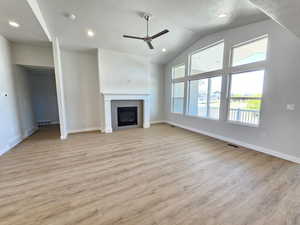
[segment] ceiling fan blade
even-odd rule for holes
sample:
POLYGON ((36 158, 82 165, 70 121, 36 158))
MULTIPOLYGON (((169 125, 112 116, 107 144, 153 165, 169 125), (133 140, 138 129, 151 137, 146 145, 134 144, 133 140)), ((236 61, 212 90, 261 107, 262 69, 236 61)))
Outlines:
POLYGON ((124 38, 128 38, 135 39, 144 40, 144 38, 140 37, 127 35, 123 35, 124 38))
POLYGON ((147 44, 150 49, 154 49, 154 48, 151 42, 149 41, 147 41, 147 44))
POLYGON ((167 30, 164 30, 155 35, 151 36, 151 39, 154 39, 163 35, 169 32, 169 30, 165 29, 167 30))

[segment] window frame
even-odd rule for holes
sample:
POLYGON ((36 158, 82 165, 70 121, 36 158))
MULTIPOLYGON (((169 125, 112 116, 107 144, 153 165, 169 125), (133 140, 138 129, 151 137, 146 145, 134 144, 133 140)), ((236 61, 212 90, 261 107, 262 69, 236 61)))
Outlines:
POLYGON ((193 77, 193 79, 190 79, 187 81, 188 83, 187 95, 186 116, 192 117, 205 119, 216 120, 216 121, 220 120, 221 106, 221 100, 222 98, 220 96, 220 105, 219 109, 218 118, 214 118, 209 116, 210 114, 210 109, 209 105, 210 101, 211 80, 210 80, 211 78, 220 77, 221 79, 221 88, 220 92, 222 96, 222 89, 223 75, 221 74, 217 74, 219 75, 213 75, 206 77, 200 77, 202 78, 197 77, 193 77), (207 96, 207 104, 206 102, 207 107, 206 116, 193 115, 189 114, 190 104, 190 83, 191 81, 195 81, 204 80, 204 79, 208 79, 207 96))
POLYGON ((203 47, 192 52, 188 54, 188 77, 201 76, 209 76, 216 73, 217 72, 218 74, 218 72, 222 73, 224 69, 224 65, 225 49, 225 43, 224 39, 217 41, 203 47), (202 51, 206 50, 219 44, 220 44, 222 43, 224 44, 223 53, 223 60, 221 69, 211 71, 203 72, 204 73, 191 74, 192 68, 192 56, 202 51))
POLYGON ((263 65, 263 67, 268 59, 269 45, 269 36, 268 34, 264 34, 246 41, 238 43, 239 44, 232 45, 231 49, 230 50, 230 57, 229 68, 232 69, 243 69, 243 67, 253 67, 261 65, 263 65), (264 60, 254 62, 240 65, 234 66, 233 65, 233 59, 234 55, 233 52, 234 48, 236 48, 249 44, 253 43, 260 40, 264 39, 267 38, 268 42, 266 48, 266 59, 264 60))
POLYGON ((183 115, 185 111, 184 107, 185 101, 185 82, 181 81, 177 82, 172 82, 172 86, 171 90, 172 88, 171 95, 171 113, 176 114, 183 115), (183 103, 183 105, 182 112, 175 112, 174 109, 174 85, 177 84, 181 84, 179 83, 183 83, 184 87, 183 103))
MULTIPOLYGON (((244 41, 235 41, 235 43, 229 40, 225 40, 224 38, 211 42, 203 47, 189 53, 183 58, 184 63, 171 66, 171 78, 170 80, 172 91, 173 92, 173 83, 184 82, 184 92, 183 113, 173 113, 175 114, 198 119, 205 119, 224 122, 245 127, 260 127, 263 120, 264 114, 263 107, 264 109, 264 100, 265 82, 268 72, 268 62, 271 49, 271 41, 269 33, 261 33, 259 34, 252 34, 249 39, 244 37, 238 40, 248 40, 244 41), (232 75, 239 73, 254 72, 255 71, 264 70, 264 81, 261 99, 261 104, 259 114, 259 121, 258 125, 229 120, 231 81, 232 75), (221 91, 221 98, 219 114, 219 118, 217 119, 192 115, 189 115, 189 84, 190 81, 216 77, 222 76, 221 91), (191 59, 192 55, 221 43, 224 42, 222 69, 191 75, 191 59), (267 38, 267 43, 265 60, 255 62, 236 66, 232 66, 233 62, 233 49, 243 45, 257 41, 264 38, 267 38), (185 76, 181 78, 173 79, 173 67, 185 65, 185 76)), ((171 96, 171 114, 173 109, 173 94, 171 96)))
POLYGON ((185 63, 180 63, 182 64, 178 64, 174 66, 172 66, 171 72, 172 74, 172 78, 171 76, 172 81, 182 79, 186 77, 186 67, 185 63), (175 78, 174 77, 174 72, 176 68, 180 67, 183 66, 184 66, 184 69, 185 73, 183 77, 175 78))
POLYGON ((179 63, 181 64, 177 64, 171 67, 171 113, 180 115, 184 115, 185 114, 185 110, 186 94, 186 90, 185 92, 186 86, 186 82, 185 78, 187 77, 186 72, 186 64, 184 63, 179 63), (174 100, 173 102, 174 90, 173 85, 176 83, 181 83, 183 82, 184 84, 184 88, 183 105, 183 109, 181 113, 179 112, 175 112, 173 111, 174 107, 174 100), (184 66, 184 70, 185 72, 184 76, 179 78, 175 78, 173 77, 175 68, 179 67, 183 66, 184 66))
POLYGON ((232 46, 230 50, 230 55, 228 79, 226 97, 227 110, 226 111, 226 122, 228 123, 235 124, 248 127, 254 127, 256 128, 261 126, 262 111, 264 99, 264 91, 265 79, 267 72, 267 64, 269 52, 269 37, 268 33, 260 36, 238 44, 232 46), (239 99, 244 100, 248 98, 242 97, 237 97, 231 98, 231 93, 232 75, 243 73, 255 72, 257 71, 264 71, 264 77, 262 93, 262 97, 260 98, 251 98, 251 97, 248 99, 258 99, 261 101, 259 113, 259 117, 258 124, 245 123, 243 122, 238 121, 230 120, 229 115, 230 117, 230 103, 231 99, 239 99), (266 38, 268 39, 268 41, 266 49, 266 59, 264 60, 250 63, 236 66, 233 66, 233 52, 234 48, 253 43, 253 42, 258 41, 265 38, 266 38))
MULTIPOLYGON (((222 96, 223 92, 222 89, 222 85, 224 81, 225 68, 224 67, 225 58, 226 54, 225 55, 226 49, 226 44, 224 39, 223 39, 216 41, 192 52, 188 54, 188 75, 187 75, 185 80, 186 80, 187 89, 186 93, 185 116, 198 118, 212 120, 219 121, 220 119, 222 109, 222 96), (219 112, 218 119, 206 116, 207 117, 195 115, 190 115, 189 113, 190 99, 190 81, 197 80, 213 78, 215 77, 221 77, 222 81, 221 82, 221 97, 220 108, 219 112), (222 43, 223 43, 224 48, 223 49, 223 60, 221 69, 195 74, 191 75, 192 57, 193 55, 210 48, 215 46, 222 43)), ((208 102, 206 103, 209 103, 209 98, 208 96, 208 102)), ((206 114, 209 115, 209 113, 206 114)))

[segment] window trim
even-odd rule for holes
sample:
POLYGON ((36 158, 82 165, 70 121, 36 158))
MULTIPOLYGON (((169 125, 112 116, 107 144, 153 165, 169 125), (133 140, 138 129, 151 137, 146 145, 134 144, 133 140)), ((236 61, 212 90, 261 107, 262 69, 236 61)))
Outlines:
POLYGON ((216 73, 214 76, 197 78, 198 79, 192 78, 194 79, 188 79, 187 82, 187 102, 186 107, 187 105, 186 112, 186 116, 198 118, 209 119, 213 120, 218 121, 220 120, 221 110, 221 103, 222 97, 221 99, 222 93, 223 76, 224 75, 220 74, 216 75, 216 73), (200 80, 205 80, 203 79, 208 79, 207 98, 207 109, 206 116, 193 115, 189 114, 190 100, 190 83, 191 81, 200 80), (210 114, 210 109, 209 105, 210 101, 210 95, 209 95, 211 88, 211 78, 215 78, 216 77, 220 77, 221 79, 221 87, 220 94, 221 92, 220 101, 220 105, 219 109, 218 118, 213 118, 209 116, 210 114))
POLYGON ((223 39, 218 41, 217 41, 203 47, 192 52, 188 54, 188 72, 187 76, 189 77, 198 76, 206 76, 208 74, 212 74, 218 71, 223 71, 224 69, 224 60, 225 44, 225 40, 223 39), (221 69, 211 71, 203 72, 204 73, 191 74, 192 66, 192 57, 193 55, 210 48, 215 46, 222 43, 224 44, 223 53, 223 60, 221 69))
POLYGON ((174 84, 183 83, 184 87, 185 90, 185 82, 181 81, 182 82, 172 82, 171 85, 171 113, 177 114, 180 115, 184 115, 185 111, 184 107, 185 101, 185 93, 184 91, 183 100, 183 107, 182 112, 174 112, 174 100, 173 102, 174 96, 173 98, 174 94, 174 87, 173 89, 174 85, 173 87, 174 84))
POLYGON ((184 63, 180 63, 182 64, 179 64, 172 66, 171 77, 172 81, 174 81, 185 78, 186 77, 186 64, 184 63), (175 68, 182 67, 180 66, 184 66, 185 68, 184 69, 185 73, 184 71, 184 76, 183 77, 175 78, 174 77, 174 72, 175 68))
MULTIPOLYGON (((261 119, 263 103, 264 95, 264 86, 262 92, 262 96, 261 98, 255 97, 248 97, 250 98, 244 97, 230 97, 231 93, 231 87, 232 81, 231 83, 232 77, 232 75, 244 73, 248 73, 260 71, 264 71, 264 78, 265 80, 266 70, 265 68, 259 68, 261 69, 256 69, 243 71, 232 73, 229 74, 227 93, 226 100, 227 101, 226 120, 227 123, 239 125, 249 127, 253 127, 257 128, 260 127, 261 123, 261 119), (245 123, 238 121, 231 120, 229 119, 230 113, 230 100, 233 99, 256 99, 261 101, 261 103, 259 113, 259 119, 258 124, 245 123)), ((265 81, 264 83, 263 81, 263 87, 264 85, 265 81)))
POLYGON ((171 104, 171 108, 170 112, 177 115, 184 115, 185 113, 185 104, 186 98, 185 94, 186 84, 186 76, 187 78, 186 71, 186 63, 180 63, 171 67, 171 104), (184 83, 184 88, 183 105, 183 109, 181 113, 177 112, 173 112, 173 85, 176 83, 184 83), (185 72, 183 77, 177 78, 173 78, 175 68, 179 67, 183 66, 184 66, 184 70, 185 72))
MULTIPOLYGON (((267 65, 271 51, 270 46, 271 46, 270 35, 267 33, 262 33, 258 35, 256 34, 251 35, 249 39, 245 41, 239 42, 235 44, 223 38, 218 41, 212 42, 211 43, 193 51, 187 54, 182 61, 185 62, 175 65, 171 66, 171 88, 173 83, 177 83, 184 82, 184 94, 183 113, 178 113, 172 112, 173 108, 173 102, 172 98, 173 94, 173 89, 172 87, 171 104, 171 112, 172 114, 184 116, 192 118, 224 122, 228 124, 236 125, 246 127, 256 128, 261 126, 262 119, 264 115, 263 106, 264 108, 264 93, 265 81, 263 85, 262 97, 260 98, 261 102, 259 123, 258 125, 245 123, 241 123, 237 121, 228 120, 229 115, 230 105, 231 78, 233 74, 243 73, 264 70, 264 82, 269 71, 268 70, 267 65), (217 77, 218 76, 222 76, 221 99, 219 115, 219 119, 190 115, 188 114, 189 106, 189 81, 202 79, 209 78, 217 77), (224 42, 223 59, 222 68, 218 70, 212 71, 191 75, 191 59, 192 55, 214 46, 224 42), (268 39, 266 51, 266 56, 265 60, 260 61, 241 65, 237 66, 232 66, 233 60, 233 49, 240 46, 254 42, 264 38, 268 39), (177 79, 173 79, 173 68, 185 65, 185 76, 177 79)), ((244 40, 247 38, 243 38, 244 40)))
POLYGON ((259 36, 243 42, 241 42, 232 46, 230 51, 230 55, 229 68, 232 69, 245 67, 258 65, 266 63, 268 59, 269 45, 269 36, 268 34, 264 34, 264 35, 259 36), (234 56, 233 52, 234 49, 245 45, 253 43, 260 40, 264 39, 267 38, 268 42, 266 48, 266 59, 264 60, 254 62, 240 65, 234 66, 233 65, 233 56, 234 56))

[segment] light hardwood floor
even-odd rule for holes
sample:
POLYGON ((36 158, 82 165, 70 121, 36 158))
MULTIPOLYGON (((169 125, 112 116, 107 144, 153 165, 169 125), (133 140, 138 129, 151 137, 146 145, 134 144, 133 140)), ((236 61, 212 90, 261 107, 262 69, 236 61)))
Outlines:
POLYGON ((119 131, 112 134, 100 134, 95 132, 72 135, 65 141, 59 141, 57 129, 43 129, 0 158, 0 225, 149 225, 300 225, 300 166, 296 164, 243 148, 233 148, 221 141, 177 128, 162 124, 153 126, 149 129, 134 129, 119 131))

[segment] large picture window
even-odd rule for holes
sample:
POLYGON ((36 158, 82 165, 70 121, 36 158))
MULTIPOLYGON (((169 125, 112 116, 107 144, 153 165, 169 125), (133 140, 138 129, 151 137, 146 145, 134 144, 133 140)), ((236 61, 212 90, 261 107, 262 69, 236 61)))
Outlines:
POLYGON ((193 80, 189 81, 189 97, 188 114, 194 116, 205 117, 215 119, 219 119, 220 108, 221 94, 221 90, 222 76, 216 77, 197 80, 193 80))
POLYGON ((190 54, 188 61, 189 67, 187 71, 185 64, 179 65, 172 68, 172 112, 192 116, 219 120, 221 118, 227 121, 237 123, 242 125, 259 126, 261 117, 261 113, 263 94, 264 79, 266 72, 266 68, 268 44, 268 36, 265 35, 258 38, 231 46, 231 48, 225 48, 224 41, 220 41, 198 50, 190 54), (219 114, 224 111, 224 115, 219 114), (226 83, 222 84, 223 80, 226 83), (224 62, 224 55, 226 57, 224 62))

